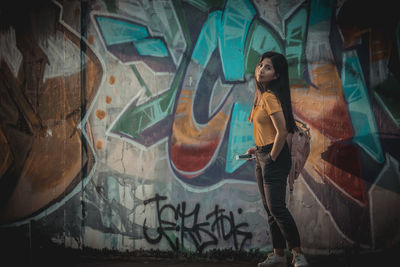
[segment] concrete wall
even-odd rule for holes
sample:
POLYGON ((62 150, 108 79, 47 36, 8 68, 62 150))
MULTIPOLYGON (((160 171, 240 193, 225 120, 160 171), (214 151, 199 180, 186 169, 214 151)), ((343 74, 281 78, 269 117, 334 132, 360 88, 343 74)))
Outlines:
POLYGON ((287 193, 287 202, 300 230, 303 247, 307 253, 324 254, 356 247, 374 249, 393 247, 400 242, 400 177, 399 166, 400 154, 399 63, 400 25, 391 5, 381 1, 300 0, 154 1, 125 0, 59 1, 19 2, 2 5, 2 27, 0 37, 0 119, 0 159, 1 231, 8 236, 2 243, 28 248, 46 243, 58 244, 68 248, 114 249, 128 251, 157 249, 175 251, 206 251, 210 249, 258 249, 266 251, 272 248, 267 222, 254 177, 254 162, 235 161, 235 156, 253 145, 252 126, 247 121, 255 87, 253 73, 258 56, 269 49, 285 54, 289 62, 292 101, 295 115, 311 128, 311 151, 300 177, 294 183, 294 193, 287 193), (384 13, 386 20, 377 20, 384 13))

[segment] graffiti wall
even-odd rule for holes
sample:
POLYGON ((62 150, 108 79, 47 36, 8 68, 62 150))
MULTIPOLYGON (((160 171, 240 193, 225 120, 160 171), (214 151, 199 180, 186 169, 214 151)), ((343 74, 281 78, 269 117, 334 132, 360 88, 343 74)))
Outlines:
POLYGON ((235 159, 254 144, 252 125, 247 120, 255 91, 254 71, 258 58, 263 52, 271 50, 284 54, 288 58, 293 110, 296 118, 308 125, 311 135, 311 151, 292 192, 287 192, 287 203, 298 225, 304 250, 309 253, 329 253, 351 247, 379 249, 394 246, 400 242, 400 166, 400 74, 399 70, 400 24, 389 3, 368 1, 342 0, 224 0, 217 1, 197 0, 95 0, 91 1, 55 0, 28 4, 24 12, 19 5, 3 5, 3 19, 0 37, 0 118, 0 217, 2 233, 22 232, 27 239, 35 239, 34 243, 49 242, 72 248, 114 249, 124 251, 143 249, 204 252, 210 249, 259 250, 266 251, 273 249, 265 213, 254 176, 255 163, 235 159), (387 21, 375 19, 383 14, 387 21))

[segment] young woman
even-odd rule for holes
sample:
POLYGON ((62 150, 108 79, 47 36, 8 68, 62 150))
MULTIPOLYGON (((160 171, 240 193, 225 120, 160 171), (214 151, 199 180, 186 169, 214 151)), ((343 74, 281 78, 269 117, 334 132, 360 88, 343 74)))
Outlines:
POLYGON ((287 208, 285 202, 287 179, 291 166, 291 158, 289 149, 286 139, 288 133, 292 133, 297 129, 292 111, 291 103, 287 60, 283 55, 275 52, 266 52, 261 57, 255 70, 256 88, 253 107, 249 116, 249 121, 254 124, 254 137, 256 146, 248 149, 247 154, 256 154, 256 165, 255 172, 264 207, 268 215, 268 221, 271 234, 274 252, 268 255, 267 259, 258 265, 259 267, 270 266, 286 265, 286 259, 284 252, 287 243, 293 254, 293 263, 295 267, 308 266, 307 260, 301 250, 299 233, 293 217, 287 208))

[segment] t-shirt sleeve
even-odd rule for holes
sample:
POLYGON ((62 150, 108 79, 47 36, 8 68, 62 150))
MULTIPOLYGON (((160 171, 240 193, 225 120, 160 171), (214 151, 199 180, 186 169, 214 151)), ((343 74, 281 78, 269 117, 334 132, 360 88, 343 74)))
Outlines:
POLYGON ((282 111, 282 108, 280 103, 275 95, 271 94, 265 94, 263 98, 265 107, 266 112, 267 110, 268 115, 270 115, 277 112, 282 111))

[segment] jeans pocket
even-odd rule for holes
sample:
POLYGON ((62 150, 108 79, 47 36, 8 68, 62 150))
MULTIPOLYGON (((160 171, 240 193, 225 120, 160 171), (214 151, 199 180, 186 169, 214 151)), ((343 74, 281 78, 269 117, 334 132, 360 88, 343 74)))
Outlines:
POLYGON ((261 165, 265 166, 266 167, 270 167, 270 166, 275 163, 270 158, 268 154, 269 154, 269 151, 256 151, 256 156, 261 165))

